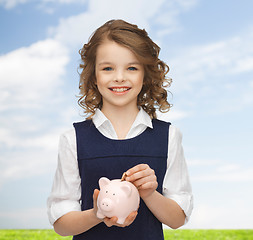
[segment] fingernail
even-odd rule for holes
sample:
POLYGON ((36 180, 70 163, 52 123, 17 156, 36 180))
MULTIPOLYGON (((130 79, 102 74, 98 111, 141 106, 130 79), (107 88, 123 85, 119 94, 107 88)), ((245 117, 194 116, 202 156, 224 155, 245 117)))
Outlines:
POLYGON ((127 170, 126 175, 130 175, 130 171, 128 171, 127 170))

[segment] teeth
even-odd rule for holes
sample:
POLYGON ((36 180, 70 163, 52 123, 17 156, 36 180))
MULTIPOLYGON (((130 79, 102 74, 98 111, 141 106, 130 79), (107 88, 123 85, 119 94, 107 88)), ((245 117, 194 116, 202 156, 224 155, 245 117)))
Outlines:
POLYGON ((128 90, 130 88, 112 88, 112 91, 117 92, 123 92, 128 90))

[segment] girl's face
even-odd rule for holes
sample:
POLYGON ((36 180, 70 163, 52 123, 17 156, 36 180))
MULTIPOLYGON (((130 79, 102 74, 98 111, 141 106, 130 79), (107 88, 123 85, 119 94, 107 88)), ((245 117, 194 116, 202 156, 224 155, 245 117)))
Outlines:
POLYGON ((137 97, 140 92, 142 88, 144 75, 144 69, 143 65, 139 62, 134 54, 129 49, 118 44, 113 41, 106 40, 97 48, 96 61, 95 71, 96 79, 96 83, 99 91, 102 96, 103 102, 102 110, 106 108, 117 107, 132 107, 135 111, 137 108, 137 97))

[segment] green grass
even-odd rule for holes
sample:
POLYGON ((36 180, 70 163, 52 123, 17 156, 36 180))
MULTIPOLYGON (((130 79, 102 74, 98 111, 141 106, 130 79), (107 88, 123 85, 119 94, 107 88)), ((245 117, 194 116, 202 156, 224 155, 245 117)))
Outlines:
POLYGON ((182 240, 180 239, 187 240, 253 240, 253 230, 165 230, 164 233, 165 239, 182 240))
POLYGON ((62 237, 57 234, 52 230, 0 230, 0 240, 69 240, 73 238, 71 237, 62 237))
MULTIPOLYGON (((173 239, 174 240, 253 240, 253 230, 164 230, 165 240, 173 239)), ((58 235, 52 230, 0 230, 0 240, 69 240, 73 237, 62 237, 58 235)))

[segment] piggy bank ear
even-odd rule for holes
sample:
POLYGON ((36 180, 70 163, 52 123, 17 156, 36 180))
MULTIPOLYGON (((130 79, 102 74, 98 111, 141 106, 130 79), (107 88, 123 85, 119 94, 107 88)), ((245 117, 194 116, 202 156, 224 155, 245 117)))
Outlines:
POLYGON ((100 189, 105 186, 109 184, 110 182, 110 180, 108 178, 104 177, 103 177, 99 179, 99 185, 100 189))
POLYGON ((120 187, 123 192, 125 192, 127 196, 130 196, 131 194, 132 189, 131 188, 129 185, 123 185, 120 187))

